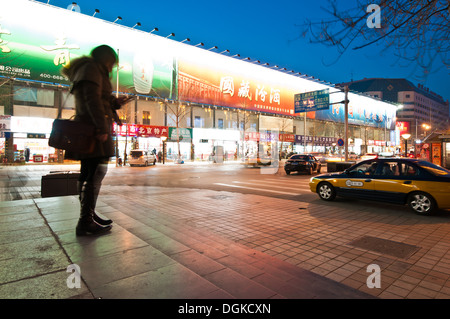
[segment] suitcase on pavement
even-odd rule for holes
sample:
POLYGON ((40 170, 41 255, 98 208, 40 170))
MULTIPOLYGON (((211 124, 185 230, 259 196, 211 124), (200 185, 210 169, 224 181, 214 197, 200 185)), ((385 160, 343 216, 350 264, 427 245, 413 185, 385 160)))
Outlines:
POLYGON ((61 171, 53 171, 46 175, 42 176, 41 183, 41 197, 52 197, 59 196, 78 195, 77 186, 77 182, 80 174, 79 172, 61 171))

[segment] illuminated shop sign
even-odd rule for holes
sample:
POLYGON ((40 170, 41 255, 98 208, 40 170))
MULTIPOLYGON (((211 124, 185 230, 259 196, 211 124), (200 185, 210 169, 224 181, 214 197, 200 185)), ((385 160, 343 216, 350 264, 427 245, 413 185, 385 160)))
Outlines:
POLYGON ((119 126, 116 124, 114 124, 113 131, 116 134, 120 136, 124 136, 147 137, 158 137, 156 138, 164 137, 168 137, 168 127, 164 126, 155 126, 135 124, 126 124, 119 126))
POLYGON ((301 145, 305 143, 314 143, 315 145, 322 146, 330 146, 337 143, 338 138, 334 137, 327 137, 309 136, 299 135, 295 135, 295 143, 301 145))
POLYGON ((31 131, 34 133, 40 133, 45 134, 51 132, 54 119, 47 118, 33 117, 29 117, 11 116, 11 124, 10 131, 16 133, 27 133, 31 131))
POLYGON ((192 140, 192 129, 190 128, 185 128, 169 127, 168 141, 173 142, 181 141, 186 142, 191 142, 192 140))
POLYGON ((399 132, 400 136, 403 134, 408 133, 410 133, 410 122, 401 121, 397 121, 396 123, 396 127, 399 132))

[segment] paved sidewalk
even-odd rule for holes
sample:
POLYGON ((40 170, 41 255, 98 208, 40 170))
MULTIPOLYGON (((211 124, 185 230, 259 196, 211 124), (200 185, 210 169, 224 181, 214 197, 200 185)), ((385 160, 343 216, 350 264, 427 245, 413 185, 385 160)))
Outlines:
MULTIPOLYGON (((99 213, 114 220, 113 230, 106 235, 95 237, 76 237, 74 230, 79 214, 79 204, 76 196, 70 196, 3 201, 0 205, 0 298, 12 299, 45 298, 85 298, 214 299, 236 298, 240 299, 317 298, 371 298, 371 296, 265 253, 242 244, 222 233, 202 224, 214 215, 241 214, 241 222, 245 223, 245 215, 252 202, 265 199, 258 196, 247 195, 235 202, 235 194, 204 190, 168 189, 153 187, 103 187, 97 208, 99 213), (77 281, 73 271, 74 264, 78 265, 81 272, 80 288, 73 287, 77 281), (216 204, 231 199, 222 206, 216 204)), ((224 220, 214 226, 226 231, 240 226, 231 221, 224 220)), ((13 192, 26 192, 26 187, 16 187, 13 192)), ((254 230, 246 229, 247 237, 254 230)))
MULTIPOLYGON (((310 203, 245 194, 192 189, 181 189, 140 186, 103 186, 97 209, 101 214, 114 220, 114 226, 109 234, 97 237, 76 237, 74 230, 79 214, 79 204, 76 196, 0 201, 0 298, 83 298, 214 299, 218 298, 263 299, 398 298, 425 298, 446 299, 450 298, 450 218, 444 214, 431 218, 412 215, 407 210, 386 208, 375 203, 363 211, 354 209, 351 202, 329 204, 317 201, 310 203), (407 248, 413 248, 412 253, 399 257, 388 251, 381 252, 359 247, 354 242, 365 235, 405 244, 407 248), (381 266, 381 287, 369 289, 367 285, 367 267, 372 264, 381 266), (67 266, 77 264, 81 271, 81 288, 69 288, 67 266)), ((25 192, 27 187, 15 188, 15 192, 25 192)))

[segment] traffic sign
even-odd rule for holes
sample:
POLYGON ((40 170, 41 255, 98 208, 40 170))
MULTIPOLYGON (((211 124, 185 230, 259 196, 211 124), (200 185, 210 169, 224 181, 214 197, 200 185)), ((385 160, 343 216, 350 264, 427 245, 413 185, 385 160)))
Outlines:
POLYGON ((337 142, 337 145, 340 146, 344 146, 344 140, 341 138, 339 138, 337 142))
POLYGON ((328 109, 330 104, 329 101, 329 89, 325 89, 323 90, 313 91, 304 93, 296 94, 294 96, 294 100, 295 106, 294 104, 295 113, 299 113, 319 110, 328 109))

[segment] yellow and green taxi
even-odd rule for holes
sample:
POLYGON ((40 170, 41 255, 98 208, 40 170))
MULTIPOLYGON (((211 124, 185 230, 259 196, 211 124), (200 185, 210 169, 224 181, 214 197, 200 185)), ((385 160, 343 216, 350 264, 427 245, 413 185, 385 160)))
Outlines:
POLYGON ((359 162, 342 172, 317 175, 309 180, 310 191, 317 193, 321 199, 328 201, 334 200, 336 196, 387 202, 398 204, 407 205, 415 212, 419 214, 428 215, 439 209, 450 209, 450 171, 437 165, 419 159, 397 158, 379 158, 359 162))

